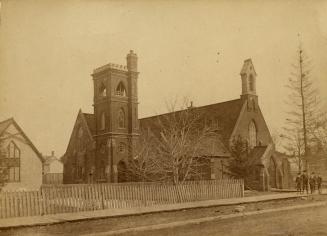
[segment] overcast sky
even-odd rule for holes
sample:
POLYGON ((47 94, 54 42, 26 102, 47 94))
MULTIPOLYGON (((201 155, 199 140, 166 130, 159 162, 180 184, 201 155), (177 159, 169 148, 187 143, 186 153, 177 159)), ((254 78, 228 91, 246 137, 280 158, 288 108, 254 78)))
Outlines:
POLYGON ((271 131, 278 130, 283 124, 286 108, 284 104, 288 92, 285 86, 291 70, 290 63, 295 62, 300 32, 304 48, 314 64, 313 77, 323 99, 327 101, 327 1, 54 1, 2 1, 0 35, 0 121, 13 116, 40 151, 46 155, 53 149, 59 156, 64 153, 79 109, 92 113, 93 86, 90 74, 94 68, 109 63, 125 64, 126 55, 132 48, 139 56, 139 117, 154 115, 166 111, 165 102, 177 97, 182 98, 186 96, 198 106, 239 98, 241 91, 241 80, 239 75, 244 59, 252 58, 257 75, 257 91, 261 108, 271 131))

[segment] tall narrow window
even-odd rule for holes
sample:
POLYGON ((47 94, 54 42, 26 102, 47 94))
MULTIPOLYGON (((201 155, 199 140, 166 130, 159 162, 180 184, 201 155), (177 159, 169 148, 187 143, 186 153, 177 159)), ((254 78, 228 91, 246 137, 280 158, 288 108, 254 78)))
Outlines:
POLYGON ((254 91, 254 79, 252 73, 249 78, 249 89, 250 91, 254 91))
POLYGON ((100 130, 104 130, 105 128, 105 122, 106 124, 105 119, 105 112, 103 112, 101 113, 100 122, 100 130))
POLYGON ((120 82, 117 87, 116 90, 116 95, 119 96, 124 96, 125 98, 126 94, 126 90, 124 84, 121 82, 120 82))
POLYGON ((106 88, 104 84, 102 83, 101 82, 99 89, 99 96, 102 97, 106 97, 107 93, 106 95, 106 88))
POLYGON ((125 128, 125 114, 123 109, 120 109, 118 115, 118 127, 121 128, 125 128))
POLYGON ((8 162, 7 160, 8 168, 8 181, 11 182, 19 182, 20 180, 20 158, 21 154, 20 150, 17 146, 13 141, 11 141, 8 146, 7 148, 7 152, 8 162))
POLYGON ((257 138, 257 132, 256 127, 254 121, 251 121, 249 125, 249 146, 252 148, 256 146, 257 138))

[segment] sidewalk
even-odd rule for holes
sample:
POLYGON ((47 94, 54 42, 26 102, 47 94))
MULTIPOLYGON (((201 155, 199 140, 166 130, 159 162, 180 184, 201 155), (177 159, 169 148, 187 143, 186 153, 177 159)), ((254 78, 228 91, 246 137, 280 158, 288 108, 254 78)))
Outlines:
POLYGON ((66 213, 49 215, 39 216, 22 217, 12 218, 0 219, 0 229, 9 228, 29 226, 46 225, 67 222, 112 217, 135 215, 150 213, 170 211, 176 211, 185 209, 206 207, 230 205, 235 205, 245 203, 283 199, 296 198, 305 196, 307 195, 300 195, 297 193, 277 193, 257 196, 253 196, 241 198, 222 199, 214 200, 210 200, 194 202, 174 204, 165 205, 142 208, 109 209, 102 210, 81 212, 73 213, 66 213))

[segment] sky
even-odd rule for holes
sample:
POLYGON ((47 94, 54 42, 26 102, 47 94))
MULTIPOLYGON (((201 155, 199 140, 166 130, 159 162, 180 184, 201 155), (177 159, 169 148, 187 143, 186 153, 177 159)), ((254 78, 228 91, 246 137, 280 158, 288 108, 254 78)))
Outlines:
POLYGON ((1 17, 0 30, 0 121, 13 116, 41 153, 48 154, 54 149, 58 157, 64 154, 79 110, 92 113, 93 87, 91 74, 93 69, 108 63, 126 64, 126 54, 133 49, 138 55, 138 68, 140 73, 138 83, 139 105, 139 118, 166 112, 166 102, 187 97, 196 107, 239 98, 241 91, 241 79, 239 74, 244 60, 251 57, 257 74, 257 92, 261 109, 271 132, 279 133, 284 123, 287 107, 285 103, 289 91, 285 86, 292 70, 291 64, 296 62, 296 55, 300 38, 304 49, 313 63, 312 78, 320 93, 323 102, 327 101, 327 1, 189 1, 118 1, 28 0, 2 0, 0 13, 1 17))

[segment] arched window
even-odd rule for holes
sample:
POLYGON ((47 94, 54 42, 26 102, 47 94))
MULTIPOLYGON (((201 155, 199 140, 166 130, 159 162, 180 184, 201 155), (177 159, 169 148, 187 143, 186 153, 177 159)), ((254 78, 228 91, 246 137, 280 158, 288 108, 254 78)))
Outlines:
POLYGON ((7 147, 7 156, 9 159, 13 159, 13 161, 9 161, 8 164, 8 181, 11 182, 19 182, 20 180, 20 160, 21 152, 17 145, 12 141, 11 141, 7 147))
POLYGON ((101 82, 99 89, 99 96, 102 97, 106 97, 107 93, 106 95, 106 86, 102 83, 101 82))
POLYGON ((125 128, 125 114, 123 109, 120 109, 118 113, 118 127, 121 128, 125 128))
POLYGON ((252 148, 256 146, 257 140, 257 133, 256 126, 254 122, 255 121, 251 121, 249 125, 249 144, 250 148, 252 148))
POLYGON ((100 130, 104 130, 105 128, 105 122, 106 124, 105 119, 105 112, 102 112, 100 118, 100 130))
POLYGON ((249 78, 249 89, 250 91, 254 91, 254 79, 252 73, 249 78))
POLYGON ((126 90, 124 84, 121 82, 120 82, 117 87, 116 90, 116 95, 119 96, 123 96, 125 97, 127 93, 126 94, 126 90))

